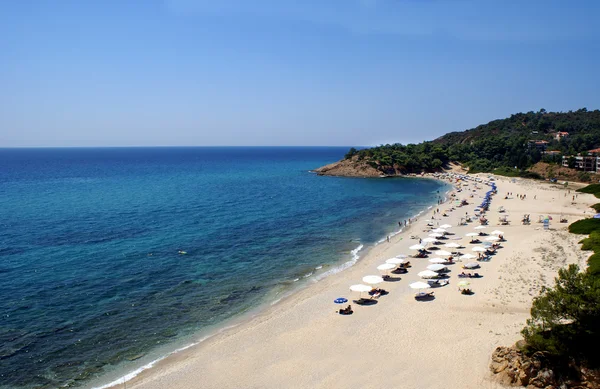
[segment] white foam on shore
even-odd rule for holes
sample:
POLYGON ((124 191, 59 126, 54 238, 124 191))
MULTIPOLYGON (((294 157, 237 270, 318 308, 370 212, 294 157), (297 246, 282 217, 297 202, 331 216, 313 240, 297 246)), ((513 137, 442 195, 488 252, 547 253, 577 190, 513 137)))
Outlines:
POLYGON ((355 264, 356 264, 360 257, 359 252, 364 248, 364 244, 359 244, 359 246, 354 249, 350 252, 351 254, 351 259, 338 266, 331 269, 315 276, 313 280, 317 281, 321 280, 331 275, 336 274, 344 270, 349 268, 355 264))
POLYGON ((209 335, 203 337, 197 341, 179 348, 164 355, 152 361, 129 373, 107 384, 100 386, 94 387, 91 389, 105 389, 122 385, 126 382, 130 381, 144 371, 149 369, 153 367, 158 363, 163 360, 172 355, 190 348, 197 345, 210 338, 218 334, 230 329, 237 327, 240 324, 234 324, 222 328, 215 332, 209 335))

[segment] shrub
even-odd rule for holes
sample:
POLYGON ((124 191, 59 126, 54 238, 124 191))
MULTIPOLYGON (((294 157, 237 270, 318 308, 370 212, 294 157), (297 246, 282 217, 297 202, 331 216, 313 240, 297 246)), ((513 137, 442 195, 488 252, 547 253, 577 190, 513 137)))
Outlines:
POLYGON ((589 234, 595 230, 600 230, 600 219, 584 219, 575 222, 569 225, 569 232, 576 234, 589 234))
POLYGON ((572 357, 589 361, 593 363, 598 360, 596 346, 600 341, 598 321, 600 320, 600 279, 588 273, 580 272, 578 265, 570 265, 567 269, 560 269, 553 288, 544 289, 542 294, 534 299, 531 311, 531 319, 527 320, 527 325, 522 331, 529 352, 542 350, 561 357, 572 357))
POLYGON ((600 184, 590 184, 583 188, 578 189, 577 191, 583 193, 593 194, 597 197, 600 198, 600 184))
POLYGON ((519 175, 520 177, 532 179, 543 179, 543 177, 539 174, 535 172, 525 171, 521 171, 519 175))

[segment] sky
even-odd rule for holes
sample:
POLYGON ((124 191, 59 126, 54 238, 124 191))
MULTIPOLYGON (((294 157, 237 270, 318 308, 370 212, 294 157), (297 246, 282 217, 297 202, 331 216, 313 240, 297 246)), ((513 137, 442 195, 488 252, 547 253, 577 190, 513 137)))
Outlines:
POLYGON ((600 11, 599 1, 569 0, 209 0, 0 0, 0 147, 151 146, 275 146, 279 145, 364 146, 392 143, 412 143, 433 139, 451 131, 460 131, 519 112, 545 110, 558 111, 600 108, 600 11))

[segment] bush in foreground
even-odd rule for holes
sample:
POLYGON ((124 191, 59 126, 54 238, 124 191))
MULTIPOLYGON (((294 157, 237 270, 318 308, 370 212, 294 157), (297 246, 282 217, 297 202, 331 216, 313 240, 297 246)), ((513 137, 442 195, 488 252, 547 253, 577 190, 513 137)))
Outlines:
POLYGON ((583 188, 578 189, 577 192, 592 194, 593 194, 598 198, 600 198, 600 184, 590 184, 583 188))
POLYGON ((590 218, 592 219, 586 219, 580 220, 569 225, 569 232, 576 234, 590 234, 596 230, 600 230, 600 219, 590 218))
POLYGON ((588 272, 581 272, 577 265, 571 265, 567 268, 559 270, 558 278, 555 279, 556 285, 552 288, 544 289, 541 295, 535 298, 531 310, 531 316, 522 332, 527 344, 527 352, 544 351, 556 356, 586 361, 591 365, 597 365, 599 358, 596 348, 600 341, 600 278, 588 272))

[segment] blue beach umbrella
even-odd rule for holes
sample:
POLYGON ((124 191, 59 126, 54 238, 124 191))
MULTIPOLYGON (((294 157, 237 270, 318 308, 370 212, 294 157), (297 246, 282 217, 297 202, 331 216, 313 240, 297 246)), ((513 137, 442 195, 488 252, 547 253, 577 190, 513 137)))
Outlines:
POLYGON ((341 297, 336 299, 335 298, 334 303, 338 304, 342 304, 347 302, 348 300, 345 298, 341 297))

